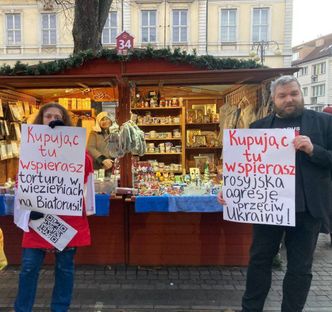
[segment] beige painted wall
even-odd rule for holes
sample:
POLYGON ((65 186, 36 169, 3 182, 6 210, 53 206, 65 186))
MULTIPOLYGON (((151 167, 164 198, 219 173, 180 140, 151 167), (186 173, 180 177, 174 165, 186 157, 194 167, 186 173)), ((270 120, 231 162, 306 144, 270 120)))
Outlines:
MULTIPOLYGON (((269 40, 276 40, 283 55, 276 56, 274 52, 276 45, 271 45, 270 49, 265 49, 266 55, 265 64, 272 67, 285 67, 284 62, 285 0, 245 1, 233 0, 210 0, 208 14, 208 53, 215 56, 225 57, 248 58, 251 48, 251 30, 252 8, 257 7, 270 7, 270 19, 269 40), (232 46, 220 45, 220 12, 222 8, 237 8, 237 44, 232 46)), ((35 63, 41 60, 48 60, 57 58, 66 57, 73 51, 73 44, 71 32, 73 18, 73 10, 64 12, 61 8, 54 8, 57 13, 57 46, 50 49, 41 49, 41 21, 40 14, 44 11, 40 1, 33 0, 19 1, 0 0, 0 63, 14 63, 18 60, 28 63, 35 63), (22 46, 18 49, 7 49, 5 35, 5 13, 16 12, 21 13, 22 33, 22 46)), ((152 45, 158 48, 172 46, 172 9, 188 9, 188 44, 179 46, 190 51, 196 49, 200 54, 205 54, 205 2, 196 0, 188 1, 184 0, 174 1, 166 0, 166 8, 164 1, 153 0, 149 1, 139 0, 123 0, 129 4, 130 20, 125 22, 130 26, 129 32, 135 37, 135 45, 141 47, 141 10, 157 10, 157 43, 152 45)), ((113 10, 118 10, 118 32, 121 32, 121 7, 118 0, 114 0, 113 10)))

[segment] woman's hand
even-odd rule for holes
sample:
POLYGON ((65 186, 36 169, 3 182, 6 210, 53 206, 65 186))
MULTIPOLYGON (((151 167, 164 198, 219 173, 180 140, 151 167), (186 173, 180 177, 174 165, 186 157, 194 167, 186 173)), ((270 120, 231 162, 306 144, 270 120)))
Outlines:
POLYGON ((113 161, 110 159, 106 159, 102 161, 103 166, 105 170, 111 169, 113 165, 113 161))
POLYGON ((222 191, 218 193, 217 196, 217 201, 222 205, 226 205, 226 202, 223 197, 222 192, 222 191))

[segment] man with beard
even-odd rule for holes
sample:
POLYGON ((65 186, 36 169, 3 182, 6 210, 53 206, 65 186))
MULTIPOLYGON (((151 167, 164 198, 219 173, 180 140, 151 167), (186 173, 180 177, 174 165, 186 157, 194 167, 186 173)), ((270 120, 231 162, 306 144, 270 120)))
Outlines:
MULTIPOLYGON (((274 112, 270 115, 251 124, 250 128, 293 128, 296 132, 296 136, 293 142, 296 152, 296 186, 295 190, 296 226, 292 227, 258 224, 253 225, 253 239, 250 251, 250 259, 247 274, 246 288, 242 301, 242 312, 263 312, 264 303, 271 286, 272 266, 273 259, 278 252, 281 241, 284 235, 287 252, 287 270, 283 282, 283 298, 281 308, 281 312, 299 312, 303 310, 310 287, 312 278, 312 268, 313 256, 321 226, 328 228, 329 218, 329 210, 332 204, 332 179, 331 175, 332 165, 332 117, 326 114, 304 109, 304 101, 300 85, 296 78, 292 76, 283 76, 271 83, 271 96, 274 103, 274 112)), ((222 204, 226 204, 220 192, 217 200, 222 204)))

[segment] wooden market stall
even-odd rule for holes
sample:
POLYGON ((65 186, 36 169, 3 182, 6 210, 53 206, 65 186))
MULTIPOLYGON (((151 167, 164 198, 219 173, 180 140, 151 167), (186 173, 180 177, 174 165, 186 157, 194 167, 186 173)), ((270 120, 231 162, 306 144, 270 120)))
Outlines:
MULTIPOLYGON (((222 213, 163 213, 157 212, 135 213, 135 201, 124 196, 113 196, 110 200, 110 211, 108 216, 94 216, 89 218, 92 235, 92 246, 78 249, 77 264, 176 265, 246 265, 248 260, 248 252, 251 239, 251 225, 226 222, 222 220, 222 213)), ((1 97, 6 101, 5 96, 18 99, 27 98, 38 103, 50 98, 50 94, 40 96, 48 89, 62 91, 74 88, 89 90, 96 88, 114 88, 118 103, 117 118, 120 124, 130 118, 132 88, 157 89, 163 87, 176 88, 190 86, 214 85, 225 86, 233 91, 242 86, 257 86, 281 74, 291 74, 296 70, 288 68, 268 69, 264 68, 216 70, 199 69, 189 63, 174 63, 162 58, 132 59, 128 61, 109 61, 103 57, 82 62, 81 66, 67 69, 63 72, 50 75, 40 75, 0 76, 1 97)), ((20 264, 20 243, 22 234, 13 224, 12 216, 0 216, 0 224, 5 236, 5 250, 10 264, 20 264)), ((120 160, 120 186, 132 186, 132 172, 131 157, 127 155, 120 160)), ((14 178, 17 168, 17 160, 0 160, 0 183, 4 183, 9 178, 14 178)), ((261 97, 258 87, 256 91, 258 103, 261 97)), ((224 104, 222 97, 215 103, 224 104)))

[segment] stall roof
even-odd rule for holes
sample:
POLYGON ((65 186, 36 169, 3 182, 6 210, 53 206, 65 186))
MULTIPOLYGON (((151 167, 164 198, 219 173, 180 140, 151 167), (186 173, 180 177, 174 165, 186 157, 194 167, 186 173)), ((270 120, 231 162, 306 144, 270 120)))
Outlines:
POLYGON ((21 89, 40 89, 63 88, 72 88, 83 87, 87 88, 100 87, 105 87, 114 86, 118 83, 118 79, 117 75, 105 74, 98 75, 50 75, 28 76, 0 76, 0 89, 8 89, 18 91, 21 89))
POLYGON ((154 85, 160 83, 164 85, 194 85, 201 84, 199 85, 208 84, 255 84, 260 83, 265 80, 273 78, 282 75, 290 75, 297 71, 297 68, 270 68, 268 69, 244 69, 222 70, 196 71, 173 72, 171 73, 167 72, 139 73, 125 73, 121 76, 128 79, 128 80, 135 81, 137 85, 154 85))
POLYGON ((221 70, 209 70, 168 72, 152 72, 130 73, 122 73, 122 75, 109 74, 61 75, 16 76, 0 76, 0 89, 7 89, 15 91, 23 89, 40 89, 63 88, 72 88, 83 87, 87 88, 116 86, 120 79, 127 79, 131 81, 135 81, 137 85, 154 85, 158 84, 167 85, 180 85, 233 84, 253 84, 260 83, 265 80, 273 78, 283 74, 292 74, 298 70, 298 68, 269 68, 267 69, 243 69, 221 70))

